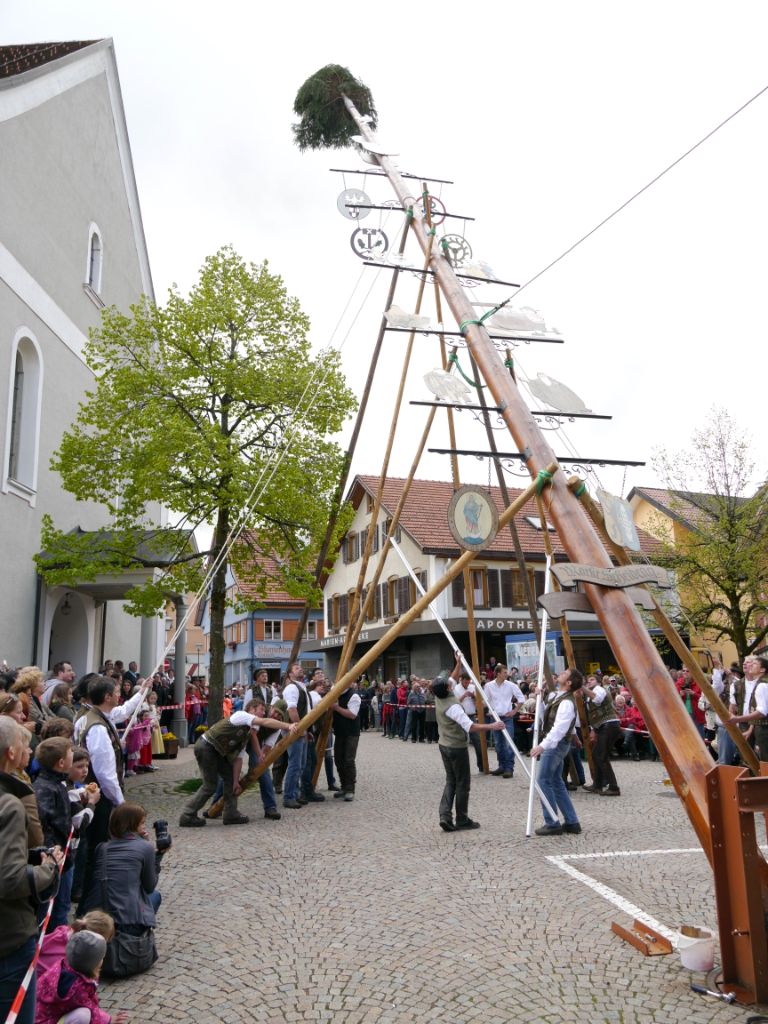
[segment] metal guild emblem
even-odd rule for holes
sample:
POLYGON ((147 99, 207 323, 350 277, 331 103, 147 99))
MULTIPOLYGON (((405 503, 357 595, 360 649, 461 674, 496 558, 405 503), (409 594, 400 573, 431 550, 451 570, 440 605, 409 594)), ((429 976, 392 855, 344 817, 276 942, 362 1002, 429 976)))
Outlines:
POLYGON ((631 506, 626 500, 601 489, 597 491, 598 500, 602 508, 607 532, 610 538, 618 545, 633 551, 640 551, 640 543, 636 527, 633 518, 631 506))
POLYGON ((343 190, 337 200, 337 207, 339 211, 346 219, 355 220, 359 220, 363 219, 369 215, 371 211, 362 207, 371 205, 371 199, 363 190, 351 188, 343 190))
POLYGON ((381 258, 387 251, 389 244, 387 236, 382 230, 374 228, 358 228, 353 233, 350 239, 351 246, 356 255, 362 259, 374 259, 381 258))
POLYGON ((563 413, 574 412, 591 412, 581 398, 567 386, 543 373, 539 372, 537 378, 529 380, 528 385, 534 396, 546 404, 563 413))
POLYGON ((470 245, 462 236, 455 234, 446 234, 440 241, 441 247, 447 250, 447 256, 452 266, 458 268, 471 261, 473 253, 470 245))

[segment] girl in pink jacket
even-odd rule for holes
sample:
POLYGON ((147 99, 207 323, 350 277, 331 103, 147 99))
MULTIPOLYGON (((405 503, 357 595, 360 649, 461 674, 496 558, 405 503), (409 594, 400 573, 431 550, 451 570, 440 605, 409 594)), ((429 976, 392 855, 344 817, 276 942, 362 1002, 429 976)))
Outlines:
POLYGON ((53 967, 44 973, 37 986, 35 1024, 127 1024, 128 1017, 125 1011, 118 1012, 114 1017, 100 1009, 97 994, 98 979, 107 948, 106 940, 99 934, 83 929, 73 934, 67 943, 65 956, 53 967))

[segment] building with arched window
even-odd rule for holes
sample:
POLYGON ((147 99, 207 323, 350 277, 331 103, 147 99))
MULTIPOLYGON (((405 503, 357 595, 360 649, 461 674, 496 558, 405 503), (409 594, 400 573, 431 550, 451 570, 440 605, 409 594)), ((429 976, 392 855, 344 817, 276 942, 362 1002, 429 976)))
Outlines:
POLYGON ((108 525, 106 510, 74 501, 48 466, 93 377, 82 356, 89 330, 99 324, 102 307, 113 304, 123 310, 153 291, 113 44, 108 40, 0 46, 0 291, 0 392, 5 398, 5 415, 0 415, 0 539, 6 585, 0 592, 0 659, 12 665, 36 663, 47 669, 57 660, 70 660, 78 674, 98 667, 105 656, 138 661, 147 671, 161 654, 162 620, 137 620, 123 613, 121 599, 130 581, 115 579, 80 587, 48 589, 36 573, 33 557, 39 550, 42 515, 50 513, 61 528, 91 530, 108 525))

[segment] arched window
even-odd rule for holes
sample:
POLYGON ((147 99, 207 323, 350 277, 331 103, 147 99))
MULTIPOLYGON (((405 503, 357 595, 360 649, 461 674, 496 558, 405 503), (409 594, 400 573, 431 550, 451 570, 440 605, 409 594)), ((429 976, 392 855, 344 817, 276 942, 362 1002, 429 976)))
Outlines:
POLYGON ((42 361, 39 346, 32 333, 24 328, 17 332, 11 351, 10 375, 8 396, 5 455, 3 470, 3 491, 14 493, 33 504, 37 488, 38 454, 42 388, 42 361))
POLYGON ((89 228, 88 254, 85 283, 98 297, 101 292, 103 255, 103 246, 101 234, 98 226, 92 223, 89 228))

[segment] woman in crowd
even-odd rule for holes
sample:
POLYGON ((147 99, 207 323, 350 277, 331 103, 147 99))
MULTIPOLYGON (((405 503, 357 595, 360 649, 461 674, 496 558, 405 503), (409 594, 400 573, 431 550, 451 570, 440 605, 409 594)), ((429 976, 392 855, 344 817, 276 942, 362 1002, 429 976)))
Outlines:
POLYGON ((72 703, 72 691, 69 685, 64 682, 56 686, 53 690, 49 704, 50 709, 54 715, 68 720, 74 723, 75 713, 72 703))
POLYGON ((100 908, 112 915, 117 931, 134 935, 142 935, 149 928, 154 928, 161 897, 156 889, 163 851, 158 851, 150 840, 146 827, 146 812, 141 805, 125 801, 112 811, 109 822, 110 839, 98 848, 92 885, 84 898, 81 910, 85 912, 100 908))
POLYGON ((56 717, 50 709, 41 703, 41 698, 44 688, 44 673, 35 666, 21 668, 11 689, 12 693, 26 696, 28 702, 27 711, 28 720, 34 723, 34 730, 31 741, 33 748, 39 740, 43 725, 48 720, 56 717))
MULTIPOLYGON (((40 821, 37 803, 31 780, 26 770, 31 758, 31 749, 28 742, 24 747, 19 763, 14 765, 11 771, 26 787, 25 791, 17 793, 25 809, 27 828, 27 843, 29 850, 43 845, 43 830, 40 821)), ((5 694, 0 697, 0 716, 6 716, 14 720, 28 730, 33 723, 26 722, 23 707, 19 695, 5 694)))

